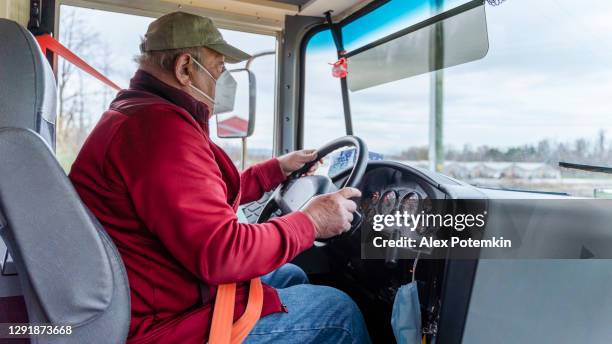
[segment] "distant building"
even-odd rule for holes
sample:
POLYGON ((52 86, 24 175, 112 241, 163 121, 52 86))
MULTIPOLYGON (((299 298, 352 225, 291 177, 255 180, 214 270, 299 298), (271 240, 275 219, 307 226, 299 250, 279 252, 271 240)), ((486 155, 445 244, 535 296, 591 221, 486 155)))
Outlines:
POLYGON ((248 121, 235 115, 231 117, 217 123, 217 132, 219 137, 245 137, 248 131, 248 121))
POLYGON ((446 163, 443 168, 443 173, 458 179, 469 179, 473 178, 472 174, 468 166, 458 162, 451 163, 446 163))
POLYGON ((472 178, 499 178, 500 176, 500 172, 497 168, 492 167, 485 163, 478 163, 477 165, 473 167, 471 175, 472 175, 472 178))
POLYGON ((502 170, 501 178, 528 179, 553 179, 560 178, 560 171, 557 169, 547 164, 543 163, 528 163, 512 163, 512 165, 502 170))
MULTIPOLYGON (((544 163, 528 162, 483 162, 473 161, 469 162, 459 161, 445 161, 444 167, 442 172, 445 174, 455 178, 464 180, 475 179, 557 179, 561 177, 560 170, 552 166, 544 163)), ((428 168, 428 161, 398 161, 410 166, 420 168, 428 168)))
POLYGON ((534 172, 537 176, 537 178, 553 179, 557 179, 561 178, 561 173, 559 169, 554 167, 547 164, 541 164, 538 168, 534 170, 534 172))
POLYGON ((516 179, 528 179, 528 171, 524 168, 516 163, 514 163, 509 166, 501 170, 500 176, 501 178, 516 179))

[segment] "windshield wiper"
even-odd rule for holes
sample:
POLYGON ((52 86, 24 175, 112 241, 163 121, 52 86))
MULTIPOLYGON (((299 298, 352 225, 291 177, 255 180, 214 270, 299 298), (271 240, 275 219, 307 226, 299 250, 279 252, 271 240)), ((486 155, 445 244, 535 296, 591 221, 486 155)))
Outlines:
POLYGON ((560 162, 559 161, 558 166, 564 168, 574 169, 592 172, 597 172, 601 173, 612 174, 612 167, 582 164, 573 163, 565 162, 560 162))

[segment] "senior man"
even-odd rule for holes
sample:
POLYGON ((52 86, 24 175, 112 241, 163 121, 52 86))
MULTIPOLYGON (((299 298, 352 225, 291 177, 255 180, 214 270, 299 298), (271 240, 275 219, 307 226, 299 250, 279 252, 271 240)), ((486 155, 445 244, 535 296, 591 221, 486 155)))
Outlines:
POLYGON ((128 343, 206 343, 209 334, 217 285, 237 282, 234 320, 243 313, 247 302, 248 280, 263 275, 264 289, 261 317, 245 342, 320 343, 360 343, 369 341, 363 318, 357 306, 346 294, 329 287, 308 285, 305 273, 296 266, 288 264, 296 255, 312 246, 314 238, 327 238, 341 233, 349 228, 356 205, 350 198, 361 195, 358 190, 346 188, 334 193, 315 197, 303 210, 259 224, 243 224, 238 222, 236 211, 240 204, 256 200, 283 181, 288 175, 316 158, 314 151, 299 151, 266 161, 239 173, 226 153, 210 139, 208 121, 221 100, 214 93, 228 91, 225 64, 243 61, 250 56, 227 44, 210 19, 177 11, 151 22, 140 48, 139 67, 126 90, 120 91, 87 139, 70 172, 70 177, 83 201, 101 222, 119 249, 126 267, 131 290, 131 318, 128 343))

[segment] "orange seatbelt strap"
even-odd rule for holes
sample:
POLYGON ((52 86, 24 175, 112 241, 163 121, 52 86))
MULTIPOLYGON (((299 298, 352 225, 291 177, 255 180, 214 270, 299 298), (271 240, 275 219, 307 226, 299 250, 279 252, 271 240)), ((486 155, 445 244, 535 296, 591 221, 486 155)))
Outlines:
POLYGON ((233 319, 235 303, 236 283, 220 285, 217 290, 209 339, 208 344, 239 344, 245 339, 260 317, 263 305, 263 288, 260 278, 254 278, 250 282, 249 294, 246 309, 240 318, 233 324, 233 319))
POLYGON ((44 34, 35 37, 43 53, 46 54, 48 49, 62 57, 79 68, 115 90, 119 91, 121 88, 83 60, 64 46, 50 35, 48 34, 44 34))

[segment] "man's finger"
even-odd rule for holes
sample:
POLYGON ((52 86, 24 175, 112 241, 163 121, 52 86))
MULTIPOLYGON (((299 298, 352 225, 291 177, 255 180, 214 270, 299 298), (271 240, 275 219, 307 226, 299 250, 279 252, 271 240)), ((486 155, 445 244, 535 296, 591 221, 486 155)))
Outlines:
POLYGON ((309 151, 303 150, 299 156, 301 158, 302 162, 310 162, 316 159, 318 154, 317 154, 316 150, 307 150, 309 151))
POLYGON ((312 149, 313 150, 302 150, 298 152, 303 156, 306 156, 311 157, 317 154, 316 150, 312 149))
POLYGON ((345 209, 351 213, 355 212, 357 209, 357 203, 349 199, 347 199, 344 201, 344 205, 345 209))
POLYGON ((339 194, 348 199, 351 198, 356 197, 360 197, 361 195, 361 191, 355 188, 349 187, 345 187, 338 191, 339 194))
POLYGON ((352 223, 354 217, 353 213, 349 212, 347 215, 347 221, 350 223, 352 223))
POLYGON ((319 163, 318 162, 314 164, 310 167, 310 168, 308 172, 310 173, 314 173, 319 167, 319 163))

